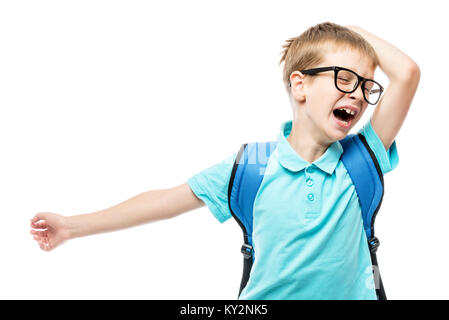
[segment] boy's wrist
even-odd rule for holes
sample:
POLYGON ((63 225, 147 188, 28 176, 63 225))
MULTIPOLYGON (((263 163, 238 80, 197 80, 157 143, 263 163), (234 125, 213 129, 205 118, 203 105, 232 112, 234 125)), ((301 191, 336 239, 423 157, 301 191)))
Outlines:
POLYGON ((66 216, 65 227, 64 237, 67 241, 74 238, 83 236, 81 227, 79 223, 79 216, 68 216, 67 218, 66 216))

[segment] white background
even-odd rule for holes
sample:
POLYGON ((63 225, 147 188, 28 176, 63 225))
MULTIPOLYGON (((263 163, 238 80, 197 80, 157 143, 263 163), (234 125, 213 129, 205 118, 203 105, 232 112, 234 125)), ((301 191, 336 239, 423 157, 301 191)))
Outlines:
MULTIPOLYGON (((446 155, 448 122, 447 32, 449 25, 443 1, 428 1, 422 6, 409 1, 317 1, 163 1, 0 1, 0 211, 3 224, 0 236, 0 299, 237 299, 242 269, 241 230, 232 219, 221 225, 205 207, 184 214, 176 218, 115 232, 74 239, 49 252, 42 251, 29 233, 29 221, 36 212, 47 211, 70 215, 92 212, 109 207, 147 190, 167 188, 183 183, 194 174, 226 158, 244 142, 274 140, 283 121, 291 119, 291 109, 282 85, 282 68, 278 65, 282 44, 290 37, 298 36, 310 26, 327 21, 345 25, 358 25, 393 44, 417 62, 421 69, 421 81, 407 118, 397 138, 399 166, 385 176, 385 196, 376 223, 376 232, 382 243, 377 255, 388 299, 447 299, 449 282, 447 184, 448 176, 446 155)), ((373 111, 368 110, 353 131, 367 122, 373 111)), ((387 77, 378 69, 375 77, 387 85, 387 77)))

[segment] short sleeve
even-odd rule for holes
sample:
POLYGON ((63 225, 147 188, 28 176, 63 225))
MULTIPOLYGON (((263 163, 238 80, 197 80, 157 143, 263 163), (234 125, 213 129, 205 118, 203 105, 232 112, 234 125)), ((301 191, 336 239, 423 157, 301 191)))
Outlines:
POLYGON ((373 151, 379 164, 383 174, 385 174, 391 171, 396 168, 399 162, 398 152, 397 151, 396 140, 394 140, 387 152, 382 142, 373 128, 371 122, 371 117, 366 124, 357 132, 362 133, 366 140, 368 144, 373 151))
POLYGON ((228 188, 234 162, 237 155, 237 151, 222 161, 194 175, 188 179, 187 183, 196 196, 202 200, 207 206, 217 220, 222 223, 232 217, 228 204, 228 188))

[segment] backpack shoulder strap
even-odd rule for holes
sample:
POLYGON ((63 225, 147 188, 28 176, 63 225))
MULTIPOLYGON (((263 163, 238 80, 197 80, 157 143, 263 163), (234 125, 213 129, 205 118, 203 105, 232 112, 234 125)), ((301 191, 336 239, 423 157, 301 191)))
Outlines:
POLYGON ((373 152, 369 146, 365 138, 362 134, 352 134, 340 141, 344 151, 341 159, 343 162, 353 182, 361 205, 364 229, 368 240, 374 239, 374 221, 381 204, 384 192, 384 186, 383 175, 377 160, 373 152))
POLYGON ((354 134, 349 135, 340 141, 344 151, 341 159, 351 178, 355 187, 360 202, 362 213, 363 225, 366 235, 370 252, 376 284, 376 291, 377 295, 380 300, 386 300, 386 296, 378 268, 376 252, 380 242, 374 234, 374 226, 375 218, 380 208, 382 202, 384 191, 384 184, 383 175, 378 162, 374 153, 369 146, 364 136, 360 133, 356 135, 354 134))
POLYGON ((239 295, 247 283, 254 258, 254 253, 252 237, 253 225, 253 213, 254 201, 263 178, 268 161, 277 144, 277 141, 270 141, 266 142, 262 142, 246 143, 241 146, 234 163, 228 188, 228 203, 230 211, 232 215, 242 229, 244 238, 244 243, 241 250, 244 256, 244 267, 241 285, 239 295))

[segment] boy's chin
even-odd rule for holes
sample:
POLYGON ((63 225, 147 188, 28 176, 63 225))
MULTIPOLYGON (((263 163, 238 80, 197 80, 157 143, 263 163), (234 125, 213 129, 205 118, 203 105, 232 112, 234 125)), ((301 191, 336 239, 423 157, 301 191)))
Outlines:
POLYGON ((332 140, 337 141, 344 139, 350 132, 354 126, 357 122, 353 123, 347 128, 333 128, 332 132, 328 132, 331 134, 328 136, 332 137, 332 140))

